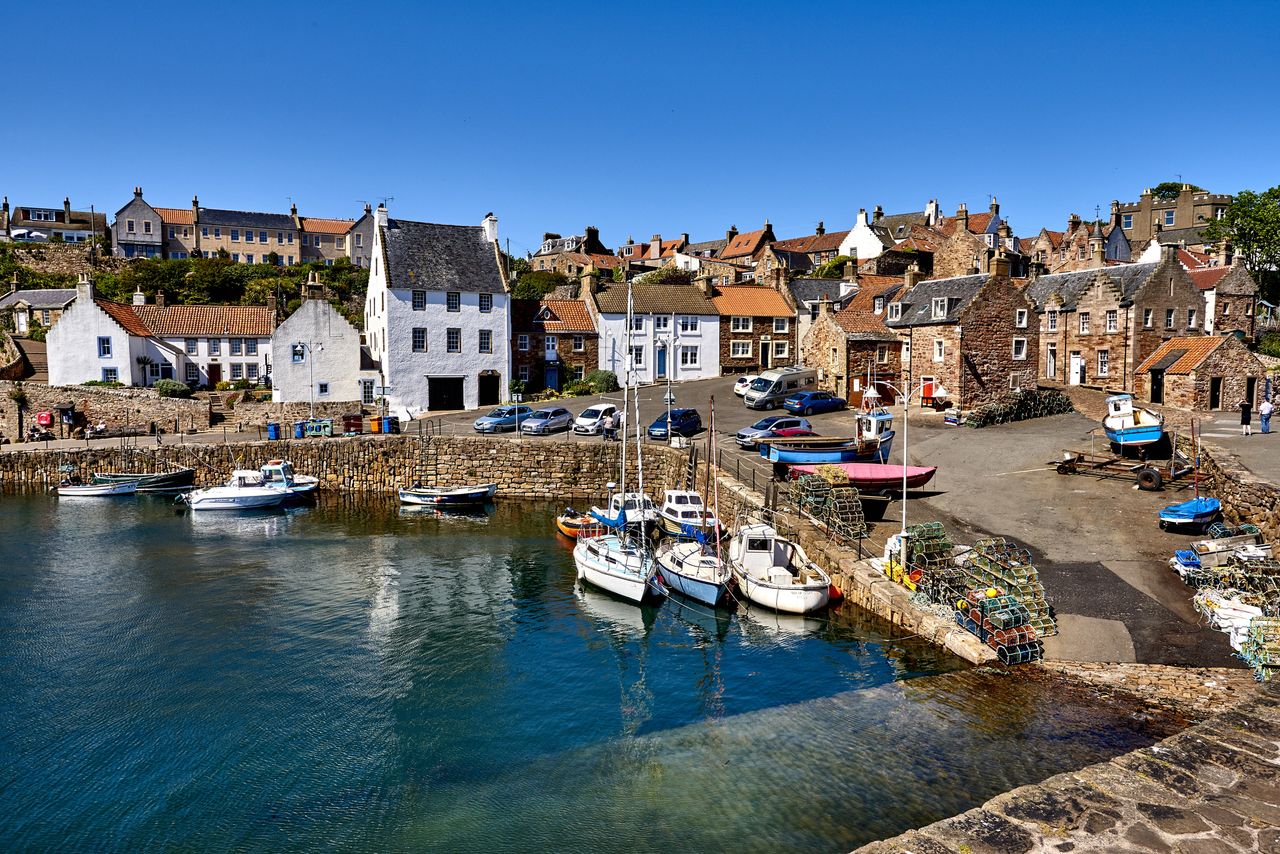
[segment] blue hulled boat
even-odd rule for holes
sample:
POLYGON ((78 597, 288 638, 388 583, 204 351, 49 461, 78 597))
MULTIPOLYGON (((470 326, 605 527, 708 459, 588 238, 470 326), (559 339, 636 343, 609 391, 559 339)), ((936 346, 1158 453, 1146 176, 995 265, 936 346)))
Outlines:
POLYGON ((771 462, 785 464, 816 464, 862 462, 886 463, 889 459, 895 434, 893 427, 893 416, 887 409, 877 408, 859 416, 856 423, 855 437, 848 439, 835 439, 815 436, 783 439, 761 439, 759 445, 760 455, 771 462))
POLYGON ((1136 408, 1132 394, 1119 394, 1110 396, 1106 400, 1108 413, 1103 422, 1104 431, 1110 441, 1122 446, 1141 446, 1159 442, 1164 436, 1163 416, 1148 409, 1136 408))
POLYGON ((1159 521, 1161 529, 1175 526, 1203 527, 1217 520, 1221 513, 1221 504, 1219 499, 1207 497, 1198 497, 1191 500, 1166 507, 1159 514, 1159 521))

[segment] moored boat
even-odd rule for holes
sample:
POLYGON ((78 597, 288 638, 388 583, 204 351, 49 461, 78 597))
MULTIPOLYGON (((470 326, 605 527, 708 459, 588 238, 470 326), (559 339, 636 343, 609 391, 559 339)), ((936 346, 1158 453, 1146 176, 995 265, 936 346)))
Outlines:
POLYGON ((496 492, 497 483, 484 484, 457 488, 433 487, 426 487, 416 484, 408 488, 399 488, 399 499, 402 504, 452 507, 481 505, 491 501, 496 492))
POLYGON ((185 490, 193 486, 196 472, 194 468, 184 467, 172 471, 149 473, 94 472, 92 480, 93 484, 106 484, 128 482, 134 482, 138 492, 156 492, 185 490))
POLYGON ((65 480, 56 487, 57 494, 61 497, 107 497, 127 495, 131 495, 137 492, 137 483, 132 481, 124 481, 116 483, 92 484, 75 483, 71 480, 65 480))
POLYGON ((667 588, 695 601, 714 607, 724 602, 733 577, 730 569, 716 554, 712 553, 701 543, 693 541, 665 544, 656 555, 662 582, 667 588))
POLYGON ((1128 393, 1109 396, 1106 400, 1107 414, 1103 421, 1104 432, 1110 441, 1121 446, 1142 446, 1159 442, 1165 435, 1163 416, 1151 410, 1134 406, 1134 397, 1128 393))
POLYGON ((660 600, 666 596, 666 590, 656 576, 657 564, 642 542, 637 541, 623 533, 610 533, 581 539, 573 549, 578 578, 615 595, 635 603, 660 600))
POLYGON ((300 500, 310 497, 318 489, 319 481, 315 476, 296 474, 289 462, 277 459, 268 461, 257 473, 259 485, 280 490, 285 493, 285 501, 300 500))
MULTIPOLYGON (((835 463, 825 467, 840 469, 849 480, 849 484, 864 492, 901 491, 903 483, 903 466, 894 464, 856 462, 852 463, 835 463)), ((906 466, 906 484, 908 489, 920 488, 927 484, 936 474, 936 467, 906 466)), ((790 470, 793 477, 803 474, 816 474, 818 466, 810 464, 792 465, 790 470)))
POLYGON ((761 439, 759 445, 761 456, 776 464, 817 464, 867 462, 885 463, 889 459, 895 434, 892 414, 881 406, 858 416, 856 423, 855 436, 841 440, 834 440, 827 437, 806 437, 761 439))
POLYGON ((741 527, 730 542, 728 554, 734 577, 742 593, 754 603, 786 613, 803 614, 818 610, 829 603, 831 580, 825 572, 810 560, 799 545, 779 535, 775 529, 765 523, 752 523, 741 527))
POLYGON ((588 514, 580 513, 571 507, 567 507, 564 512, 555 517, 554 523, 557 533, 575 541, 585 531, 589 531, 599 526, 599 522, 588 514))
POLYGON ((275 507, 283 503, 286 493, 279 489, 258 485, 257 478, 258 472, 246 470, 233 472, 233 476, 225 485, 196 490, 179 496, 179 500, 183 501, 194 511, 246 510, 275 507))
POLYGON ((663 501, 657 513, 659 529, 665 534, 672 537, 689 539, 700 533, 706 537, 715 538, 721 535, 720 521, 706 508, 702 496, 695 490, 665 490, 663 496, 663 501))

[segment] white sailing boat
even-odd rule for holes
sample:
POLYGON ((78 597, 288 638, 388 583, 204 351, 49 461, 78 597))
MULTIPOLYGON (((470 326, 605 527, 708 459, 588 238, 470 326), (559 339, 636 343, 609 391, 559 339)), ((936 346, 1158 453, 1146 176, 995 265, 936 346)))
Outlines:
MULTIPOLYGON (((607 525, 608 531, 602 535, 580 538, 574 548, 574 557, 578 579, 638 604, 647 599, 662 599, 667 592, 657 577, 657 565, 650 551, 643 522, 633 519, 633 513, 629 513, 623 498, 644 494, 643 465, 641 451, 642 434, 637 399, 636 412, 626 412, 626 424, 634 424, 636 432, 637 474, 637 492, 628 494, 626 484, 628 440, 624 434, 621 443, 621 470, 617 513, 607 516, 596 507, 591 514, 607 525)), ((625 413, 633 397, 634 371, 629 369, 623 391, 623 409, 625 413)), ((629 328, 633 311, 630 285, 628 285, 627 329, 629 328)), ((636 509, 643 510, 643 502, 636 509)))
POLYGON ((798 544, 781 536, 769 525, 758 522, 741 526, 729 545, 729 561, 740 590, 751 602, 786 613, 807 614, 828 605, 831 583, 829 576, 809 558, 798 544))

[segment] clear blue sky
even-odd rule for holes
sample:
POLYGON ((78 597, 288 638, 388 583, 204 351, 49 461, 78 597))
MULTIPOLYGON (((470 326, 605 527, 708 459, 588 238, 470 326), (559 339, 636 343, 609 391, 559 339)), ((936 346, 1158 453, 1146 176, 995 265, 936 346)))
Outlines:
POLYGON ((474 224, 492 209, 515 253, 535 247, 544 231, 575 233, 594 223, 608 245, 688 231, 694 240, 719 237, 731 223, 746 231, 771 218, 779 237, 806 235, 821 218, 831 230, 849 228, 859 207, 917 211, 933 196, 951 213, 960 201, 982 210, 993 192, 1019 235, 1061 225, 1073 210, 1085 216, 1175 175, 1220 193, 1280 184, 1280 3, 969 4, 607 3, 98 3, 6 3, 3 21, 7 83, 0 188, 14 202, 95 206, 113 215, 139 183, 153 205, 186 206, 195 192, 206 206, 284 212, 291 196, 305 215, 356 217, 362 201, 390 196, 393 217, 474 224))

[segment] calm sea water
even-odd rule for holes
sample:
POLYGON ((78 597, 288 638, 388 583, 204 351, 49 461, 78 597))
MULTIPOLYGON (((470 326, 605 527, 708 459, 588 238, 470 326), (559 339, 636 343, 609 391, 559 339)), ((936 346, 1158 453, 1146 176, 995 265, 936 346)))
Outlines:
POLYGON ((0 502, 0 843, 6 850, 301 850, 836 851, 962 811, 999 791, 1146 744, 1166 733, 1159 724, 1114 707, 1100 709, 1031 681, 974 672, 916 640, 892 640, 849 608, 822 619, 720 616, 672 602, 646 610, 576 588, 570 548, 550 534, 551 507, 506 505, 480 519, 403 511, 388 503, 344 501, 273 515, 179 514, 166 499, 61 500, 44 496, 2 496, 0 502))

